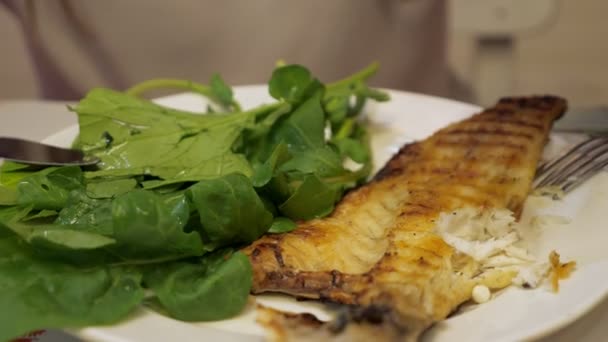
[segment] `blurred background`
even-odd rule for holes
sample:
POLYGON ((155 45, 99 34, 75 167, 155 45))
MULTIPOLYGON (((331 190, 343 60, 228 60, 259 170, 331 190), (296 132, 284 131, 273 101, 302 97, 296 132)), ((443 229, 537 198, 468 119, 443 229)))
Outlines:
POLYGON ((450 2, 449 63, 460 79, 474 86, 477 101, 487 105, 489 99, 503 91, 507 93, 526 94, 545 92, 563 96, 568 99, 572 107, 587 107, 608 104, 608 80, 608 25, 603 17, 608 11, 608 1, 600 0, 536 0, 530 1, 510 0, 455 0, 450 2))
MULTIPOLYGON (((475 103, 486 105, 494 101, 498 96, 516 94, 551 93, 567 97, 573 107, 593 107, 608 104, 608 51, 608 26, 605 22, 605 16, 608 11, 608 1, 596 0, 559 1, 555 0, 447 0, 447 61, 453 77, 456 90, 448 94, 440 94, 475 103)), ((22 32, 14 16, 0 5, 0 41, 2 45, 2 54, 0 66, 0 99, 36 98, 40 96, 30 58, 27 52, 22 32)), ((95 76, 82 72, 79 77, 95 82, 95 76)), ((131 17, 134 25, 138 24, 136 15, 131 17)), ((168 76, 174 75, 150 75, 147 77, 168 76)), ((99 13, 109 17, 113 13, 99 13)), ((416 88, 417 91, 432 92, 416 88)), ((58 49, 63 48, 59 42, 58 49)))

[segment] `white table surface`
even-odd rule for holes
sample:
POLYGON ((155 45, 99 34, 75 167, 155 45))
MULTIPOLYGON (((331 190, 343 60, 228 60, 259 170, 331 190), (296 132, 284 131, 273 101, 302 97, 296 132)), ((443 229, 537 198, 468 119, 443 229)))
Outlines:
MULTIPOLYGON (((0 103, 0 136, 6 136, 26 138, 32 140, 40 140, 64 128, 76 123, 76 116, 67 110, 66 104, 61 102, 39 101, 5 101, 0 103)), ((568 342, 572 341, 583 342, 589 342, 608 341, 608 299, 594 308, 579 320, 564 328, 538 341, 543 342, 568 342)), ((41 336, 35 341, 50 342, 72 342, 77 340, 60 332, 52 331, 41 336)))

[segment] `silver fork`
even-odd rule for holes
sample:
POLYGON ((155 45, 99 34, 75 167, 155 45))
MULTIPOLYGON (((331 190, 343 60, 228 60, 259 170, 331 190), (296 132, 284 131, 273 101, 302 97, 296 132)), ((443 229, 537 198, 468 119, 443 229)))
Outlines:
POLYGON ((570 149, 560 156, 542 164, 537 169, 535 179, 533 183, 533 188, 553 187, 557 187, 565 193, 569 192, 600 171, 608 165, 608 135, 602 135, 598 136, 592 136, 570 149))

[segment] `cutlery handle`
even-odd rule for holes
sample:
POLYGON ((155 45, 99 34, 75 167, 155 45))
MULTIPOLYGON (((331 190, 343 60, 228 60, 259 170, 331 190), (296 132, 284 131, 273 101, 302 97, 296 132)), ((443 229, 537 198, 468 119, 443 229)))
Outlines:
POLYGON ((76 165, 92 165, 100 161, 96 158, 91 158, 85 157, 84 153, 80 151, 53 146, 41 143, 18 138, 4 137, 0 137, 0 158, 27 164, 53 166, 76 165))

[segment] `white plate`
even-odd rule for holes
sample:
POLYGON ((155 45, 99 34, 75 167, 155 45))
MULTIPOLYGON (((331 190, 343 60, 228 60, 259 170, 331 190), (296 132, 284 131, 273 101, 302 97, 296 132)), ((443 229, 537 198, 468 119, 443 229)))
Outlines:
MULTIPOLYGON (((608 251, 605 247, 608 238, 608 231, 603 223, 608 202, 608 173, 601 173, 559 202, 555 202, 542 209, 527 205, 525 215, 535 215, 539 213, 556 213, 571 220, 569 224, 556 225, 543 230, 533 251, 544 258, 554 248, 567 260, 576 259, 578 267, 570 279, 563 281, 559 294, 553 294, 546 286, 533 290, 508 289, 489 302, 452 317, 434 326, 423 338, 427 341, 509 341, 537 338, 552 332, 577 319, 601 301, 608 293, 608 251)), ((379 104, 371 103, 366 110, 372 125, 372 141, 376 168, 382 166, 401 145, 410 141, 423 138, 449 123, 462 119, 476 112, 478 107, 449 100, 403 92, 391 91, 392 101, 379 104)), ((103 341, 165 341, 178 339, 182 341, 219 340, 225 341, 262 340, 263 331, 255 322, 255 313, 252 304, 241 316, 226 321, 207 323, 187 323, 174 320, 142 308, 128 320, 115 326, 87 328, 74 332, 82 338, 103 341)), ((258 296, 257 301, 289 311, 312 312, 322 319, 328 317, 321 305, 305 304, 280 296, 258 296)), ((246 108, 271 101, 264 86, 236 87, 236 96, 246 108)), ((199 97, 187 93, 160 99, 160 104, 198 112, 205 107, 205 102, 199 97)), ((45 142, 58 145, 68 145, 76 134, 78 129, 75 125, 50 137, 45 142)), ((551 144, 554 148, 561 140, 554 134, 551 144)))

